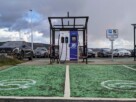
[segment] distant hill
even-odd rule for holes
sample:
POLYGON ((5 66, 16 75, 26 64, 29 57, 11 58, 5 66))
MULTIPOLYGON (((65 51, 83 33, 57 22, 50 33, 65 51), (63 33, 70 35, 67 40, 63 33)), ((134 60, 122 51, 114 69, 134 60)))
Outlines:
MULTIPOLYGON (((34 43, 33 45, 35 50, 37 47, 46 47, 48 49, 50 45, 50 44, 37 43, 34 43)), ((29 42, 27 42, 30 47, 31 45, 31 43, 29 42)))
POLYGON ((0 46, 4 44, 6 42, 0 42, 0 46))
MULTIPOLYGON (((37 43, 32 44, 34 45, 34 49, 36 49, 38 47, 46 47, 48 50, 48 47, 51 45, 49 44, 37 43)), ((0 46, 1 46, 5 43, 7 42, 0 42, 0 46)), ((28 45, 29 46, 31 47, 31 43, 30 42, 26 42, 28 45)), ((12 42, 12 41, 11 40, 11 42, 12 42)))

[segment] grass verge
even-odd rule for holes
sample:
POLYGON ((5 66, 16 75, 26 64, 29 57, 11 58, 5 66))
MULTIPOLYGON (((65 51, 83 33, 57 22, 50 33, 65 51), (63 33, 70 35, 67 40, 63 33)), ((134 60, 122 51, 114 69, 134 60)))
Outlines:
MULTIPOLYGON (((131 70, 123 67, 124 66, 108 65, 70 65, 70 73, 71 91, 71 96, 74 97, 93 97, 110 98, 136 98, 136 84, 134 85, 131 84, 133 89, 132 91, 127 91, 127 88, 131 89, 129 88, 131 87, 127 85, 125 86, 123 85, 119 86, 120 82, 116 82, 116 84, 112 85, 112 83, 110 83, 110 86, 114 87, 112 88, 116 87, 116 90, 108 89, 102 86, 101 83, 105 81, 112 80, 118 81, 119 80, 123 80, 132 81, 136 82, 136 71, 131 70), (123 89, 124 87, 124 91, 120 90, 121 88, 123 89), (133 91, 134 89, 135 91, 135 92, 133 91)), ((126 84, 125 82, 122 84, 126 84)))
POLYGON ((0 59, 0 68, 1 66, 10 65, 15 65, 23 62, 24 61, 16 60, 18 59, 6 58, 7 57, 0 59))
MULTIPOLYGON (((18 80, 31 79, 37 82, 36 83, 36 84, 28 88, 23 89, 23 88, 18 89, 14 90, 0 90, 0 95, 1 96, 60 96, 60 97, 64 95, 64 90, 65 70, 65 66, 58 65, 52 66, 54 65, 49 65, 45 66, 18 66, 4 70, 0 72, 0 81, 5 80, 18 80)), ((8 83, 9 85, 10 86, 4 86, 5 87, 11 87, 11 85, 12 85, 14 89, 14 87, 17 87, 17 84, 14 84, 17 82, 12 82, 13 84, 10 84, 7 81, 6 84, 8 83)), ((20 82, 23 83, 25 83, 25 81, 20 82)), ((1 87, 0 85, 0 89, 3 87, 2 85, 1 87)))

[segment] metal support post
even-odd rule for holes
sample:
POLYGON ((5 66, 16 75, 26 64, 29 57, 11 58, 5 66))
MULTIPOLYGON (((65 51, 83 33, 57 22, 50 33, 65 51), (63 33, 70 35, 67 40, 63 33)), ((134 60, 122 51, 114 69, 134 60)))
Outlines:
POLYGON ((112 57, 111 55, 112 61, 114 61, 113 58, 113 42, 115 41, 111 40, 111 47, 112 57))
POLYGON ((135 45, 135 29, 136 29, 134 25, 134 61, 136 61, 136 56, 135 55, 136 51, 135 50, 136 46, 135 45))
POLYGON ((31 28, 31 48, 33 51, 33 34, 32 21, 32 10, 30 10, 31 16, 30 24, 31 28))

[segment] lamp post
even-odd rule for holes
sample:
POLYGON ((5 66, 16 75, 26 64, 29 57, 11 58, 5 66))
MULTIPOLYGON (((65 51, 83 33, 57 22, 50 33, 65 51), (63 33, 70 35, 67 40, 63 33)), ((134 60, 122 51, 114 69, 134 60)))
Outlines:
POLYGON ((33 37, 32 24, 32 10, 30 10, 30 14, 31 18, 30 16, 30 21, 31 33, 31 48, 33 51, 33 37))

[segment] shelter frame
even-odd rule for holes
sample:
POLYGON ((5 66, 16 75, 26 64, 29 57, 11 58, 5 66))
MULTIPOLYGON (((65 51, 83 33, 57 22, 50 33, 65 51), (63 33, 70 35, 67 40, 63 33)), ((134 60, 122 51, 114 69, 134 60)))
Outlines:
POLYGON ((130 24, 133 26, 134 32, 134 61, 136 61, 136 53, 135 55, 136 51, 136 38, 135 40, 136 34, 135 35, 136 31, 136 24, 130 24))
MULTIPOLYGON (((87 16, 69 16, 69 12, 68 11, 67 16, 61 17, 48 17, 48 19, 50 27, 50 64, 51 64, 56 60, 54 59, 57 59, 57 63, 59 59, 59 57, 55 58, 57 57, 55 55, 55 47, 56 47, 55 43, 55 39, 56 31, 71 31, 69 30, 78 31, 82 31, 83 37, 83 53, 82 58, 84 63, 84 60, 86 60, 86 65, 88 62, 87 50, 88 48, 87 44, 88 40, 87 42, 88 34, 87 36, 88 30, 88 23, 89 17, 87 16), (59 24, 53 24, 53 20, 59 20, 62 22, 59 24), (77 21, 78 20, 82 20, 84 21, 83 24, 77 24, 76 20, 77 21), (65 23, 64 25, 64 21, 66 24, 66 21, 68 21, 66 25, 65 23), (70 21, 73 21, 71 25, 70 22, 70 21)), ((58 48, 59 50, 59 45, 58 48)))

